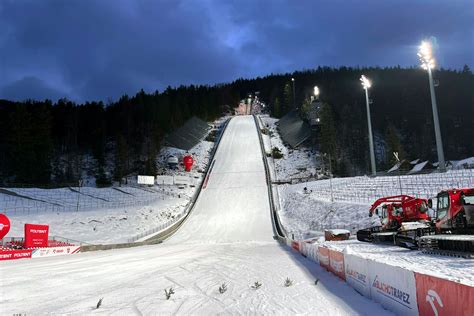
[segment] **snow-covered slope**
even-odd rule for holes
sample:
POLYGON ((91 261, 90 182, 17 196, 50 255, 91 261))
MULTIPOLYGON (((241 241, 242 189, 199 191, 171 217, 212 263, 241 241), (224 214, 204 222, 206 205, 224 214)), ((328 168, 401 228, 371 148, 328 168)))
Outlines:
POLYGON ((248 241, 271 241, 273 237, 264 169, 257 132, 252 117, 236 117, 229 123, 224 137, 216 153, 209 178, 206 187, 202 190, 192 214, 186 223, 170 241, 175 243, 190 242, 225 242, 248 241))
POLYGON ((185 315, 234 314, 276 314, 283 315, 306 314, 331 315, 381 315, 390 314, 379 305, 363 297, 341 281, 286 247, 273 240, 267 194, 264 187, 264 172, 253 117, 234 117, 224 134, 208 184, 196 207, 196 212, 172 240, 159 245, 81 254, 70 256, 0 262, 0 304, 3 314, 85 314, 96 313, 128 315, 179 314, 185 315), (176 292, 169 300, 165 300, 164 289, 172 286, 176 292), (228 283, 228 291, 220 295, 217 288, 224 282, 228 283), (282 285, 287 277, 294 280, 294 285, 289 287, 282 285), (258 290, 250 287, 257 281, 263 284, 258 290), (99 298, 103 298, 102 306, 95 310, 99 298))

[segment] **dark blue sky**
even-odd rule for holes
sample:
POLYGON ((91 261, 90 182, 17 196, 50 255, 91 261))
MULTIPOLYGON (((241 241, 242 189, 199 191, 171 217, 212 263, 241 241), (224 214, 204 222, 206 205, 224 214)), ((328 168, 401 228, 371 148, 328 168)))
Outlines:
POLYGON ((417 47, 422 39, 433 37, 437 44, 436 54, 437 64, 444 68, 461 69, 464 64, 474 66, 474 0, 371 0, 367 1, 345 0, 242 0, 237 1, 215 0, 156 0, 152 1, 90 0, 31 0, 0 0, 0 98, 20 100, 27 98, 37 99, 66 97, 75 101, 116 99, 125 93, 134 94, 142 87, 147 91, 163 90, 167 85, 210 84, 231 81, 240 77, 250 78, 275 73, 314 68, 318 66, 413 66, 418 65, 417 47))

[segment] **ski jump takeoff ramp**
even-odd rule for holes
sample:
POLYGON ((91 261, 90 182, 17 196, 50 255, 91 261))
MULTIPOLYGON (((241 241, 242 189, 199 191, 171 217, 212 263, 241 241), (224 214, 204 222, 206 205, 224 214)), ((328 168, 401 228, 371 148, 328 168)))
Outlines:
POLYGON ((181 315, 248 314, 366 315, 383 315, 390 314, 379 305, 363 297, 346 284, 292 250, 274 240, 264 167, 255 121, 251 115, 232 118, 228 125, 215 155, 211 172, 191 214, 177 232, 162 244, 132 248, 82 253, 74 256, 0 262, 0 314, 87 314, 98 312, 105 314, 138 315, 177 314, 181 315), (171 287, 175 293, 167 301, 164 290, 171 287), (228 289, 221 295, 218 289, 225 282, 228 289), (294 282, 288 288, 283 285, 287 277, 294 282), (99 298, 103 298, 100 309, 95 311, 99 298), (256 281, 262 284, 258 289, 252 288, 256 281))

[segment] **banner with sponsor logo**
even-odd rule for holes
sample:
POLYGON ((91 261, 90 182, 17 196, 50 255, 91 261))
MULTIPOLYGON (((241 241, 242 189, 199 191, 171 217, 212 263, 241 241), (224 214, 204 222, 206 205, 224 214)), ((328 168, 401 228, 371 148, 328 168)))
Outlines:
POLYGON ((299 241, 292 241, 291 246, 292 248, 299 252, 300 250, 300 248, 299 241))
POLYGON ((155 180, 154 176, 152 176, 138 175, 137 182, 138 184, 153 185, 155 184, 155 180))
POLYGON ((371 291, 370 289, 372 299, 380 303, 386 308, 394 312, 399 315, 418 315, 418 310, 416 292, 416 288, 414 272, 403 269, 398 267, 376 262, 371 260, 367 260, 369 275, 371 286, 371 291))
POLYGON ((32 250, 32 254, 31 257, 35 258, 38 257, 46 257, 62 255, 74 254, 80 252, 80 246, 63 246, 59 247, 40 248, 32 250))
POLYGON ((32 254, 32 250, 28 249, 23 249, 19 250, 13 249, 1 249, 0 252, 0 261, 3 260, 9 260, 25 258, 31 258, 32 254))
POLYGON ((332 271, 331 272, 339 277, 344 280, 346 279, 345 274, 344 260, 344 256, 342 252, 337 251, 329 249, 329 271, 332 271))
POLYGON ((304 241, 300 241, 300 250, 301 254, 305 257, 308 257, 309 248, 308 245, 309 245, 308 243, 304 241))
POLYGON ((367 260, 363 258, 349 254, 344 253, 344 258, 346 282, 350 284, 355 290, 366 297, 371 298, 370 290, 371 284, 369 279, 368 266, 367 260))
POLYGON ((157 176, 156 177, 156 184, 159 185, 172 185, 174 184, 174 180, 173 176, 159 175, 157 176))
POLYGON ((318 258, 317 257, 318 253, 317 248, 318 250, 318 246, 314 244, 306 243, 307 253, 307 257, 311 260, 315 262, 318 262, 318 258))
POLYGON ((474 287, 469 286, 427 275, 415 273, 417 293, 417 298, 419 313, 421 315, 437 316, 450 315, 474 315, 474 287))
POLYGON ((25 237, 24 248, 48 247, 48 236, 49 226, 47 225, 29 224, 25 224, 24 228, 25 230, 25 237))
POLYGON ((327 269, 329 269, 329 250, 328 248, 319 246, 318 249, 318 257, 320 265, 321 266, 327 269))
POLYGON ((189 185, 193 184, 193 178, 192 178, 188 176, 174 176, 174 183, 177 185, 189 185))
POLYGON ((2 240, 8 233, 10 229, 10 222, 8 218, 5 214, 0 214, 0 240, 2 240))

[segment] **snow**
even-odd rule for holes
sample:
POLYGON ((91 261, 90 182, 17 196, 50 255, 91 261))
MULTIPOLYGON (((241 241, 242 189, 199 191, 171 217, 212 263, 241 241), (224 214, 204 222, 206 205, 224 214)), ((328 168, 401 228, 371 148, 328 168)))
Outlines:
POLYGON ((28 315, 51 314, 81 315, 94 313, 128 315, 140 314, 144 315, 167 314, 189 315, 240 314, 275 314, 284 315, 307 314, 330 315, 391 315, 385 309, 360 295, 342 281, 300 255, 275 243, 237 243, 210 245, 206 244, 160 245, 80 254, 72 256, 2 262, 0 266, 2 285, 0 289, 0 302, 3 314, 23 313, 28 315), (174 288, 175 294, 169 300, 165 300, 164 289, 174 288), (228 287, 227 293, 219 294, 218 288, 225 281, 228 287), (288 276, 295 284, 287 288, 282 285, 288 276), (249 287, 257 281, 263 284, 257 291, 249 287), (94 309, 100 297, 104 299, 99 310, 94 309), (313 283, 318 279, 318 284, 313 283))
POLYGON ((463 166, 467 166, 471 168, 474 167, 474 157, 470 157, 456 162, 456 166, 455 164, 454 169, 461 169, 465 167, 463 166))
POLYGON ((340 235, 349 234, 350 232, 350 231, 343 229, 331 229, 327 230, 329 233, 336 236, 336 235, 340 235))
POLYGON ((247 116, 235 118, 230 122, 215 157, 215 164, 206 189, 202 193, 192 214, 180 230, 168 241, 159 245, 85 253, 69 256, 0 262, 0 302, 3 314, 60 314, 79 315, 92 313, 119 314, 127 315, 132 314, 263 314, 386 315, 390 314, 379 305, 360 295, 342 281, 287 247, 273 240, 272 227, 261 154, 253 118, 247 116), (175 293, 169 300, 165 300, 164 289, 174 288, 175 293), (228 291, 223 294, 218 294, 218 287, 224 282, 228 283, 228 291), (283 281, 288 277, 295 281, 292 287, 283 287, 283 281), (257 281, 263 284, 258 290, 249 287, 257 281), (94 310, 100 298, 104 298, 100 309, 94 310))
POLYGON ((276 127, 277 119, 262 115, 260 118, 262 123, 261 127, 267 128, 271 132, 271 137, 264 135, 264 142, 266 153, 270 153, 272 148, 276 147, 279 148, 284 157, 283 159, 271 159, 271 164, 274 165, 275 175, 273 180, 288 180, 299 181, 316 176, 316 170, 319 166, 319 157, 309 149, 302 146, 297 149, 290 149, 285 147, 276 127))

